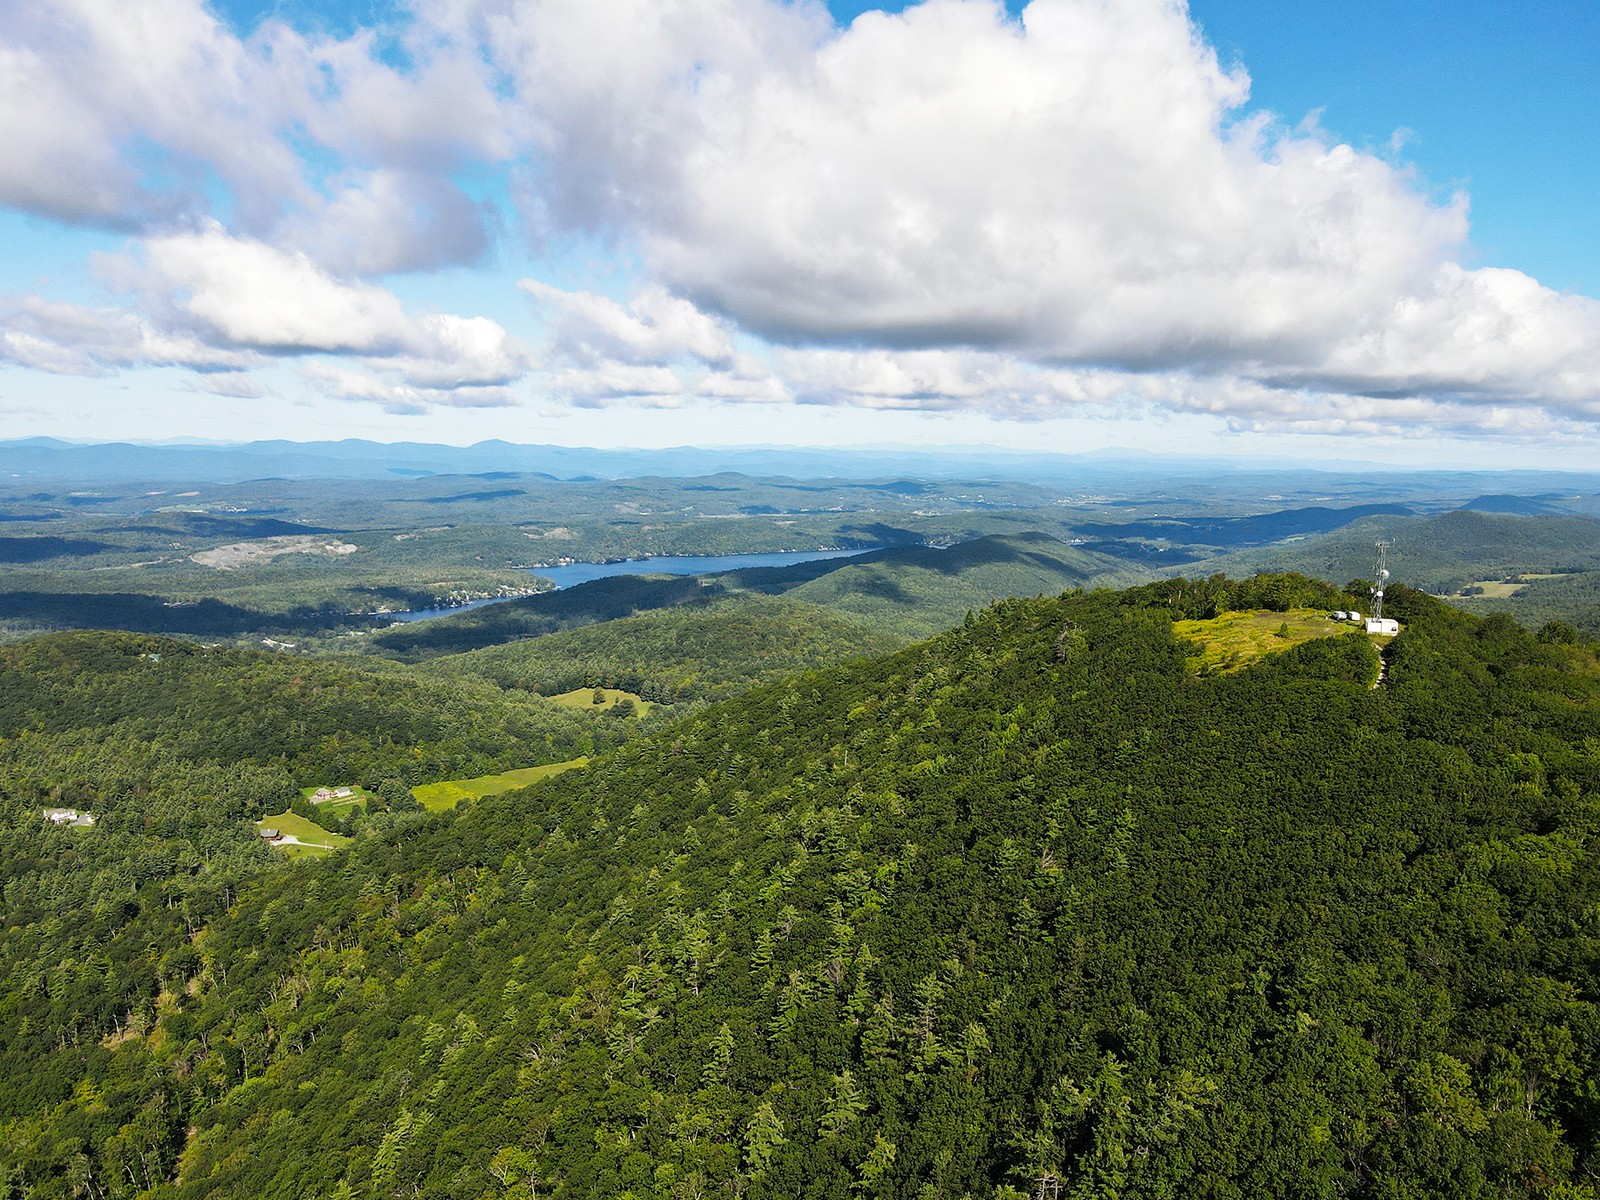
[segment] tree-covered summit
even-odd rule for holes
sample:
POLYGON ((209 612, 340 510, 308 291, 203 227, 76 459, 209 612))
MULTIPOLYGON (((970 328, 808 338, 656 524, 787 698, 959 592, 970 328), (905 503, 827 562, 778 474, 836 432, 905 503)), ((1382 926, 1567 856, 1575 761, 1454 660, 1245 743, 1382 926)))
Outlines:
MULTIPOLYGON (((293 893, 262 878, 194 935, 191 958, 167 966, 161 996, 93 1056, 47 1047, 0 1110, 8 1177, 23 1195, 572 1197, 577 1196, 1593 1197, 1600 1127, 1596 827, 1600 789, 1600 665, 1592 646, 1544 644, 1505 618, 1478 621, 1397 587, 1390 603, 1404 622, 1382 687, 1370 687, 1373 646, 1361 635, 1312 640, 1231 674, 1196 677, 1173 630, 1173 597, 1142 591, 1005 602, 935 639, 886 657, 767 684, 598 758, 587 768, 298 868, 293 893)), ((49 979, 8 987, 10 1022, 26 1020, 49 979)))

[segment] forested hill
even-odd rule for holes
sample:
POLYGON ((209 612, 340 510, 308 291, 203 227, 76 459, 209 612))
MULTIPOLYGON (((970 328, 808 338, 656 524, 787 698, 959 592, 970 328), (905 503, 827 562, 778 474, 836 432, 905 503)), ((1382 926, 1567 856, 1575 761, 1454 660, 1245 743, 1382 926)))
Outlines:
MULTIPOLYGON (((370 649, 396 657, 418 659, 472 651, 671 607, 698 604, 748 592, 782 596, 828 610, 827 627, 841 633, 849 622, 901 642, 925 637, 960 621, 965 612, 1008 596, 1056 593, 1067 587, 1125 584, 1147 577, 1121 560, 1067 544, 1054 537, 1036 532, 1005 537, 983 536, 943 549, 927 546, 900 546, 845 559, 816 560, 784 567, 748 568, 692 577, 651 575, 614 576, 462 613, 385 630, 371 638, 370 649)), ((781 616, 758 636, 785 638, 781 616)))
POLYGON ((1600 663, 1592 646, 1543 645, 1505 617, 1479 621, 1397 587, 1390 605, 1406 625, 1374 690, 1374 646, 1361 634, 1313 640, 1234 674, 1194 676, 1171 620, 1270 602, 1333 604, 1335 593, 1299 581, 1211 582, 1003 603, 931 643, 751 691, 529 791, 506 794, 298 869, 296 888, 254 881, 179 954, 148 966, 160 981, 101 1043, 45 1019, 55 974, 6 981, 7 1081, 0 1116, 7 1185, 24 1195, 207 1197, 1025 1197, 1595 1197, 1600 1129, 1600 876, 1592 849, 1600 803, 1600 663))
POLYGON ((958 623, 966 611, 980 608, 1000 598, 1058 592, 1069 587, 1116 586, 1148 578, 1148 574, 1112 556, 1069 545, 1050 535, 1034 532, 1005 537, 982 537, 941 549, 930 547, 903 548, 838 562, 834 570, 790 589, 786 594, 904 637, 925 637, 958 623))
POLYGON ((437 679, 378 663, 354 665, 212 648, 151 635, 71 631, 0 648, 0 758, 10 756, 43 778, 47 771, 65 772, 53 784, 71 789, 67 799, 86 807, 121 800, 116 785, 118 755, 129 748, 169 761, 273 769, 287 786, 395 777, 408 783, 571 758, 595 748, 595 723, 558 705, 467 679, 437 679))
POLYGON ((425 668, 429 673, 484 678, 508 688, 531 689, 547 696, 594 686, 621 688, 655 702, 725 698, 756 683, 769 682, 792 672, 898 648, 903 641, 820 607, 784 597, 734 594, 435 659, 425 668))

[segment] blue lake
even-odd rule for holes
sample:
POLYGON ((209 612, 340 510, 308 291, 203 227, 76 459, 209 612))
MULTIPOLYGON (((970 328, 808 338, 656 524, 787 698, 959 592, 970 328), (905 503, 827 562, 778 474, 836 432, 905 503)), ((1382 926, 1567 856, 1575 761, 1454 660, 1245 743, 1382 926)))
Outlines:
POLYGON ((494 597, 470 601, 457 605, 416 610, 376 614, 396 623, 407 623, 460 613, 479 607, 503 602, 517 597, 494 597))
MULTIPOLYGON (((530 569, 531 574, 554 582, 558 589, 613 576, 652 574, 693 575, 749 568, 788 566, 806 562, 856 556, 869 550, 847 550, 811 551, 700 556, 666 556, 601 563, 582 562, 530 569)), ((393 622, 406 623, 464 612, 470 609, 503 602, 514 597, 498 597, 477 600, 459 605, 385 614, 393 622)))
POLYGON ((655 574, 694 575, 739 569, 788 566, 806 562, 854 556, 866 552, 862 550, 809 551, 723 555, 717 556, 664 556, 604 563, 576 563, 532 569, 531 574, 552 580, 559 589, 611 576, 655 574))

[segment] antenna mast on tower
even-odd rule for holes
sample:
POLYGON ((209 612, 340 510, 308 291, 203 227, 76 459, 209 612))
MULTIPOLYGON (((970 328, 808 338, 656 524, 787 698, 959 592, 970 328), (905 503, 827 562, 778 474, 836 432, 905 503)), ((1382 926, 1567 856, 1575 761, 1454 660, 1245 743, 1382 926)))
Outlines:
POLYGON ((1385 583, 1391 577, 1386 565, 1387 549, 1394 544, 1389 540, 1380 540, 1376 543, 1377 557, 1373 589, 1374 610, 1372 614, 1375 620, 1383 617, 1383 604, 1385 583))

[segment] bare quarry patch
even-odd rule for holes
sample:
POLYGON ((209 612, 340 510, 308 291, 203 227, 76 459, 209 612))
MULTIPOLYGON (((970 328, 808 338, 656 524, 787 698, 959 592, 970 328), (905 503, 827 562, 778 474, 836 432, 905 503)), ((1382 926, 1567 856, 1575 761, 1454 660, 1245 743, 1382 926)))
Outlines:
POLYGON ((337 557, 353 554, 360 548, 356 545, 313 535, 283 535, 258 540, 235 543, 192 554, 191 561, 221 570, 231 570, 264 563, 289 554, 307 554, 328 557, 337 557))

